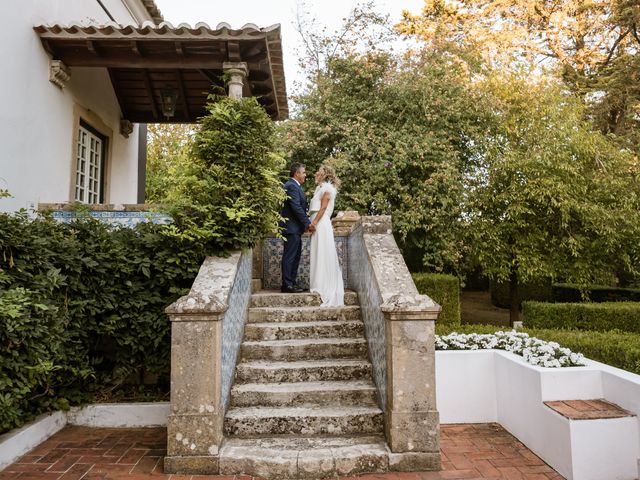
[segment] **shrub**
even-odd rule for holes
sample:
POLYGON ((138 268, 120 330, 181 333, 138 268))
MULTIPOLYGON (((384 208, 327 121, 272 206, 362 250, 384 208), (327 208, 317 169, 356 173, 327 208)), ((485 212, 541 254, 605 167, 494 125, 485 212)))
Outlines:
MULTIPOLYGON (((519 306, 522 302, 531 300, 544 301, 550 301, 552 297, 551 285, 550 281, 541 280, 536 282, 526 282, 520 285, 518 289, 518 302, 519 306)), ((493 305, 503 308, 510 308, 509 282, 490 282, 491 301, 493 305)))
POLYGON ((420 293, 425 294, 432 298, 434 301, 442 306, 442 311, 438 319, 438 324, 455 325, 460 325, 460 294, 459 281, 457 277, 451 275, 430 273, 414 273, 412 276, 417 288, 420 293))
POLYGON ((209 96, 212 102, 207 105, 208 114, 201 119, 202 125, 195 134, 190 162, 176 171, 171 183, 172 187, 165 198, 171 206, 169 210, 175 221, 175 234, 205 240, 214 251, 227 251, 251 247, 267 234, 275 233, 278 227, 279 211, 286 196, 278 175, 285 161, 276 153, 274 124, 255 98, 245 98, 239 101, 226 97, 209 96))
POLYGON ((597 331, 607 331, 616 329, 622 331, 640 333, 640 303, 630 302, 584 303, 560 303, 524 302, 522 312, 523 325, 528 328, 546 328, 569 329, 597 331))
POLYGON ((23 214, 0 214, 0 380, 0 431, 14 428, 38 413, 86 400, 91 393, 104 389, 114 389, 133 378, 141 379, 148 373, 159 377, 161 386, 167 387, 170 355, 169 323, 164 313, 165 306, 188 291, 206 253, 203 244, 167 235, 167 226, 140 224, 134 229, 111 227, 89 218, 68 224, 60 224, 46 217, 31 221, 23 214))
MULTIPOLYGON (((578 352, 589 358, 633 373, 640 374, 640 334, 615 331, 603 332, 566 330, 525 328, 521 331, 539 339, 556 342, 574 352, 578 352)), ((472 333, 489 334, 504 329, 504 327, 489 325, 476 325, 467 324, 458 326, 446 325, 436 325, 436 335, 446 335, 454 331, 460 333, 472 333)))
POLYGON ((579 285, 563 283, 557 283, 552 285, 552 297, 554 302, 581 302, 586 299, 593 302, 608 302, 625 301, 640 302, 640 289, 611 287, 594 285, 585 289, 580 287, 579 285))

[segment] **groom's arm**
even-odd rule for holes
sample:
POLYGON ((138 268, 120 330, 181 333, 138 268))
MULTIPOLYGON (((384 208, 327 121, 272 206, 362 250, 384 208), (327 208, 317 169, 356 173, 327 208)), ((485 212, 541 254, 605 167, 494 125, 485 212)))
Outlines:
POLYGON ((310 221, 306 213, 302 207, 300 199, 300 192, 297 186, 290 183, 286 185, 286 191, 289 198, 289 203, 293 212, 294 216, 304 225, 305 229, 310 225, 310 221))

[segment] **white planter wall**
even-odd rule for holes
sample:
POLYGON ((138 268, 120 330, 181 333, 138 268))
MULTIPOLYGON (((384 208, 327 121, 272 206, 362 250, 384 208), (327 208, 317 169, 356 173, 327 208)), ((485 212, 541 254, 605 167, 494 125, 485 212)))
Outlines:
POLYGON ((475 351, 437 351, 436 356, 437 402, 441 423, 472 423, 495 422, 499 423, 551 466, 570 480, 635 480, 638 476, 638 460, 640 456, 640 429, 637 416, 618 419, 596 420, 569 420, 545 406, 543 401, 604 398, 640 416, 640 376, 592 361, 585 367, 554 369, 538 367, 527 364, 521 357, 506 352, 493 350, 475 351))

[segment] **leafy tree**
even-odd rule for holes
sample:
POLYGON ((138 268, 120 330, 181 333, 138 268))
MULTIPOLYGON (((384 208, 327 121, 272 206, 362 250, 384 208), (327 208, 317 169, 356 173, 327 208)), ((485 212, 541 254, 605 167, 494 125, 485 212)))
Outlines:
POLYGON ((561 89, 557 84, 546 82, 535 83, 513 76, 502 79, 493 75, 481 86, 491 97, 495 115, 490 133, 478 147, 478 163, 469 178, 464 217, 468 227, 468 241, 474 258, 491 279, 510 282, 511 322, 518 319, 518 284, 536 279, 561 277, 585 285, 612 273, 612 266, 622 263, 632 272, 637 264, 633 254, 640 224, 638 196, 638 167, 632 155, 619 149, 609 138, 593 132, 584 120, 584 108, 579 100, 561 89))
POLYGON ((388 53, 375 51, 364 54, 351 54, 330 58, 327 69, 319 73, 312 88, 295 99, 299 106, 299 115, 285 124, 282 133, 282 144, 291 159, 304 162, 311 171, 326 161, 332 163, 343 180, 337 208, 358 210, 361 214, 393 214, 394 229, 409 264, 413 269, 455 270, 463 249, 459 227, 462 174, 468 159, 470 141, 480 128, 479 114, 481 101, 467 88, 470 74, 464 67, 447 56, 435 54, 402 61, 388 53))
POLYGON ((624 136, 632 144, 638 145, 638 138, 634 131, 639 125, 640 92, 638 88, 638 68, 640 6, 636 0, 425 0, 425 5, 420 15, 403 12, 404 18, 397 27, 400 32, 423 39, 430 47, 460 52, 479 51, 490 64, 501 68, 526 65, 532 73, 540 70, 540 66, 556 69, 570 88, 582 94, 593 107, 591 111, 596 125, 605 133, 616 133, 624 136))
POLYGON ((166 197, 171 187, 172 179, 189 163, 189 153, 197 125, 189 124, 148 124, 148 133, 146 183, 146 203, 161 204, 167 201, 166 197))

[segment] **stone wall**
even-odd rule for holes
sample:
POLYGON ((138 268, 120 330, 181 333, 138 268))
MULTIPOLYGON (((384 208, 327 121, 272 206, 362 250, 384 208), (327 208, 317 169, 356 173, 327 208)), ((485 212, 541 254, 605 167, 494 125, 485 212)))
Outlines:
POLYGON ((246 250, 241 257, 237 269, 234 282, 228 300, 228 308, 224 315, 222 322, 222 341, 221 390, 223 411, 227 410, 233 378, 244 330, 251 295, 252 259, 251 250, 246 250))

